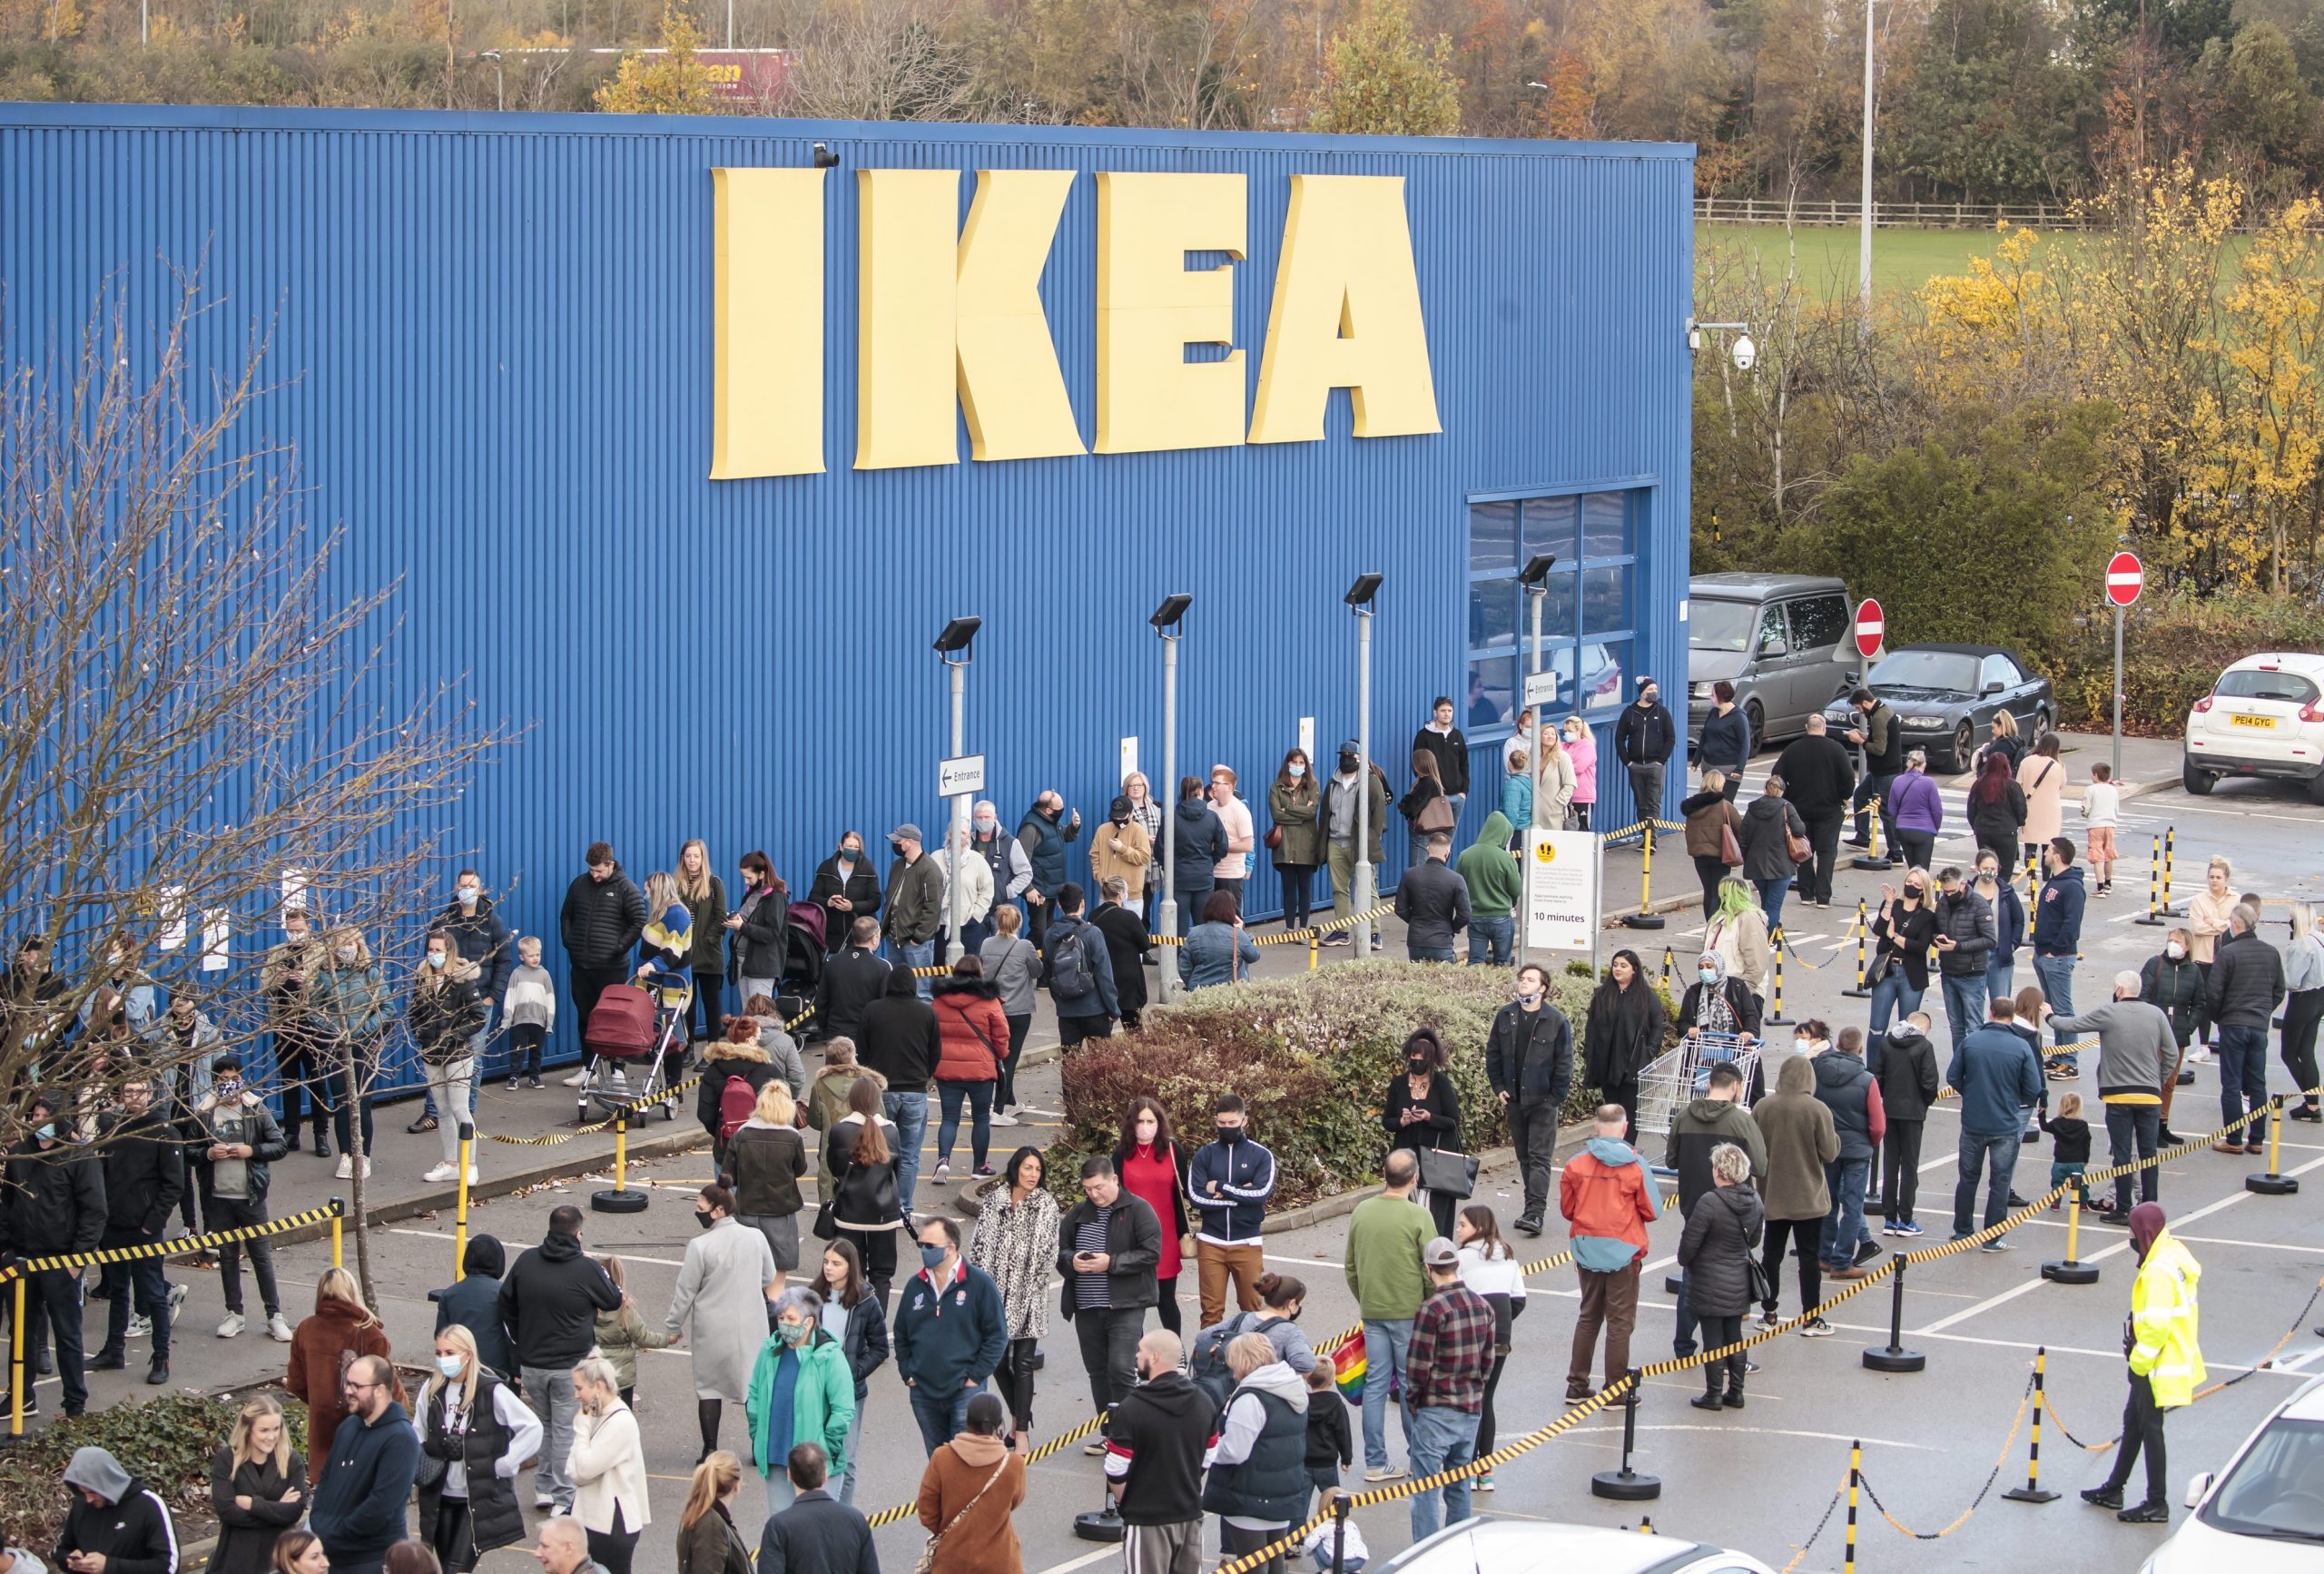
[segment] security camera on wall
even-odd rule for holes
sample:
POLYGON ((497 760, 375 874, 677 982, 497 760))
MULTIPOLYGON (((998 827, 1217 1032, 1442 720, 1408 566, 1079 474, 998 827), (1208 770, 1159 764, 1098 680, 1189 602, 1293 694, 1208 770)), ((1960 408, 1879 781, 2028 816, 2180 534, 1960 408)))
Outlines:
POLYGON ((1755 343, 1747 332, 1737 337, 1732 349, 1733 363, 1739 371, 1749 371, 1756 363, 1757 350, 1755 343))

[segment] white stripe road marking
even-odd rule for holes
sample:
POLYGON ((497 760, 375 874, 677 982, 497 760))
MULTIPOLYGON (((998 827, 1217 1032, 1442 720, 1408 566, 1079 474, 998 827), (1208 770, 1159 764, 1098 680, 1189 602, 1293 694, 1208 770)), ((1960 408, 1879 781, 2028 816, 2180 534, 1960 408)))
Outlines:
POLYGON ((1068 1571, 1079 1569, 1106 1559, 1118 1558, 1122 1555, 1118 1548, 1108 1546, 1052 1566, 1041 1571, 1041 1574, 1068 1574, 1068 1571))
MULTIPOLYGON (((2050 1282, 2035 1277, 1964 1310, 1912 1331, 1915 1336, 1931 1335, 2046 1285, 2050 1282)), ((2243 1202, 2255 1194, 2240 1191, 2180 1217, 2175 1223, 2186 1224, 2243 1202)), ((2132 1243, 2127 1238, 2081 1259, 2083 1263, 2094 1263, 2130 1250, 2132 1243)), ((2315 1159, 2289 1173, 2296 1176, 2324 1166, 2324 1158, 2315 1159)))
MULTIPOLYGON (((456 1238, 451 1233, 389 1225, 387 1233, 450 1242, 456 1238)), ((655 1258, 622 1252, 618 1254, 625 1263, 644 1263, 677 1268, 683 1268, 683 1261, 655 1258)))
POLYGON ((2289 1372, 2299 1372, 2324 1354, 2324 1346, 2290 1359, 2277 1362, 2276 1369, 2289 1372))

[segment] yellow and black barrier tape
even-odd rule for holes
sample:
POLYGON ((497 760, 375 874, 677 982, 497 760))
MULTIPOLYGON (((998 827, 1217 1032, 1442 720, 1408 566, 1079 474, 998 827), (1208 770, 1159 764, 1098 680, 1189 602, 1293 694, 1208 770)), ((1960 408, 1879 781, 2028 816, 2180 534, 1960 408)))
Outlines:
POLYGON ((0 1265, 0 1284, 42 1273, 55 1271, 75 1272, 92 1266, 191 1254, 231 1244, 270 1237, 344 1218, 347 1210, 343 1200, 335 1197, 324 1205, 257 1225, 139 1244, 14 1260, 0 1265))
POLYGON ((523 1136, 497 1133, 478 1133, 479 1137, 507 1145, 537 1147, 560 1146, 580 1137, 613 1128, 625 1118, 636 1118, 645 1111, 675 1101, 699 1086, 703 1079, 699 1074, 672 1085, 650 1098, 641 1099, 612 1117, 566 1131, 535 1136, 523 1136))

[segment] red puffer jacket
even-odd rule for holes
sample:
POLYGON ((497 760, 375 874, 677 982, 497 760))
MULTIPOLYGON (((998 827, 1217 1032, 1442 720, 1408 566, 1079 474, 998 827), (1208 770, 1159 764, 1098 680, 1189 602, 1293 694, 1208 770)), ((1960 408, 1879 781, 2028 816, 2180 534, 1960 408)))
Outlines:
POLYGON ((1008 1051, 1009 1029, 993 983, 984 979, 941 979, 934 986, 931 1003, 940 1030, 940 1052, 934 1077, 941 1082, 990 1082, 997 1079, 1000 1060, 1008 1051))

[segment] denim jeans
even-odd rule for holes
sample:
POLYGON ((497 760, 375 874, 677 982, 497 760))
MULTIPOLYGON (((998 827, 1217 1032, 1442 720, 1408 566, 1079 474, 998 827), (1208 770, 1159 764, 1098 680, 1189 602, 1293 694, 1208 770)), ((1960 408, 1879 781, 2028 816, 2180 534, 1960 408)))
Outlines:
POLYGON ((845 1446, 846 1451, 842 1481, 837 1495, 842 1503, 852 1506, 854 1500, 863 1413, 869 1392, 857 1399, 854 1417, 851 1424, 845 1446))
MULTIPOLYGON (((1411 1468, 1414 1477, 1424 1477, 1444 1470, 1456 1470, 1471 1461, 1482 1415, 1448 1407, 1433 1405, 1411 1412, 1411 1468)), ((1439 1491, 1443 1498, 1443 1517, 1445 1523, 1458 1523, 1471 1517, 1471 1480, 1462 1477, 1412 1497, 1410 1510, 1411 1537, 1416 1542, 1439 1530, 1439 1491)))
POLYGON ((565 1470, 572 1448, 577 1403, 571 1382, 570 1366, 549 1368, 525 1366, 519 1369, 526 1402, 544 1425, 544 1440, 535 1471, 535 1495, 553 1498, 558 1509, 570 1512, 576 1487, 565 1470))
POLYGON ((965 1429, 965 1417, 969 1401, 974 1394, 985 1391, 983 1382, 955 1389, 948 1395, 936 1395, 916 1384, 908 1390, 912 1413, 929 1456, 965 1429))
POLYGON ((1758 890, 1771 930, 1780 927, 1782 905, 1792 882, 1792 877, 1787 876, 1777 880, 1755 880, 1751 882, 1758 890))
POLYGON ((1472 965, 1488 961, 1494 966, 1509 966, 1513 958, 1514 916, 1472 917, 1468 932, 1468 961, 1472 965))
MULTIPOLYGON (((1987 999, 1992 999, 2014 995, 2014 954, 2009 961, 1989 961, 1985 972, 1985 985, 1987 999)), ((2059 1010, 2063 1011, 2066 1008, 2060 1006, 2059 1010)))
MULTIPOLYGON (((2073 1013, 2073 976, 2076 958, 2070 956, 2047 956, 2037 954, 2032 958, 2032 967, 2048 1004, 2058 1016, 2068 1016, 2073 1013)), ((2078 1069, 2078 1056, 2061 1052, 2049 1065, 2071 1071, 2078 1069)), ((2072 1044, 2078 1044, 2080 1038, 2067 1039, 2062 1036, 2057 1048, 2063 1052, 2072 1044)))
POLYGON ((1864 1205, 1870 1167, 1869 1158, 1840 1158, 1823 1166, 1832 1201, 1822 1236, 1823 1262, 1827 1273, 1851 1266, 1863 1233, 1864 1205))
POLYGON ((971 1113, 971 1141, 974 1164, 980 1166, 988 1161, 990 1136, 990 1117, 995 1082, 938 1082, 940 1114, 937 1143, 939 1161, 950 1162, 965 1097, 971 1113))
MULTIPOLYGON (((1390 1388, 1405 1378, 1407 1353, 1413 1320, 1364 1320, 1364 1333, 1366 1366, 1363 1393, 1363 1432, 1366 1468, 1384 1468, 1388 1463, 1385 1430, 1390 1388)), ((1408 1411, 1403 1422, 1409 1452, 1413 1444, 1412 1422, 1408 1411)))
POLYGON ((1987 1172, 1988 1192, 1982 1227, 1996 1225, 2009 1213, 2008 1197, 2021 1145, 2021 1134, 2014 1129, 2002 1134, 1976 1134, 1963 1130, 1958 1142, 1959 1178, 1956 1185, 1954 1229, 1955 1236, 1973 1234, 1972 1218, 1981 1168, 1987 1172))
POLYGON ((1455 949, 1450 946, 1441 947, 1432 947, 1414 945, 1408 942, 1408 959, 1416 962, 1454 963, 1457 959, 1455 949))
MULTIPOLYGON (((936 957, 936 941, 932 939, 922 942, 897 942, 895 948, 901 967, 915 969, 934 966, 936 957)), ((932 999, 932 978, 921 977, 915 979, 916 993, 924 1003, 932 999)))
POLYGON ((1965 1037, 1984 1022, 1987 1001, 1984 975, 1980 974, 1966 976, 1945 974, 1941 979, 1944 1003, 1951 1036, 1951 1048, 1957 1054, 1965 1037))
POLYGON ((1699 1320, 1692 1306, 1687 1272, 1682 1268, 1679 1277, 1679 1286, 1675 1303, 1675 1326, 1673 1346, 1675 1357, 1683 1360, 1694 1354, 1698 1348, 1697 1332, 1699 1320))
MULTIPOLYGON (((2266 1055, 2267 1027, 2250 1028, 2221 1025, 2218 1030, 2222 1124, 2232 1124, 2246 1113, 2246 1107, 2257 1110, 2266 1103, 2266 1055)), ((2255 1122, 2229 1136, 2248 1144, 2262 1139, 2265 1125, 2255 1122)))
MULTIPOLYGON (((170 1352, 171 1308, 163 1259, 153 1257, 102 1265, 101 1282, 113 1292, 108 1305, 105 1349, 113 1353, 123 1351, 133 1301, 136 1313, 151 1320, 153 1360, 166 1360, 170 1352)), ((135 1229, 108 1226, 101 1238, 102 1247, 113 1248, 148 1244, 160 1238, 135 1229)))
POLYGON ((911 1215, 920 1167, 920 1156, 926 1132, 928 1101, 924 1091, 882 1093, 882 1111, 898 1127, 898 1199, 907 1215, 911 1215))
MULTIPOLYGON (((2159 1148, 2160 1105, 2105 1105, 2105 1123, 2109 1139, 2112 1166, 2122 1166, 2137 1160, 2152 1159, 2159 1148)), ((2159 1201, 2159 1166, 2150 1166, 2137 1173, 2140 1201, 2159 1201)), ((2126 1214, 2133 1205, 2132 1195, 2132 1176, 2126 1175, 2115 1178, 2113 1210, 2126 1214)))
POLYGON ((1925 990, 1912 989, 1901 964, 1892 966, 1887 973, 1873 985, 1870 999, 1869 1032, 1876 1035, 1886 1033, 1893 1017, 1902 1017, 1920 1008, 1925 990))

